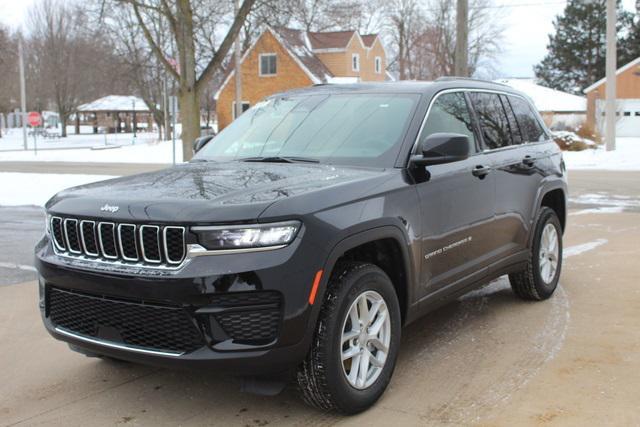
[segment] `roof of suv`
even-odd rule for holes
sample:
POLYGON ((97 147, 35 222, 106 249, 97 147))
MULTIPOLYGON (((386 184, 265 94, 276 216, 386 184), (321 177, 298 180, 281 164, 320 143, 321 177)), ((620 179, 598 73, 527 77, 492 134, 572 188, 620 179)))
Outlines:
POLYGON ((288 91, 273 95, 294 94, 333 93, 358 92, 363 93, 417 93, 431 95, 446 89, 475 89, 494 90, 522 95, 520 92, 507 85, 495 82, 462 78, 442 78, 435 81, 411 81, 389 82, 372 82, 352 84, 321 84, 305 88, 288 91))

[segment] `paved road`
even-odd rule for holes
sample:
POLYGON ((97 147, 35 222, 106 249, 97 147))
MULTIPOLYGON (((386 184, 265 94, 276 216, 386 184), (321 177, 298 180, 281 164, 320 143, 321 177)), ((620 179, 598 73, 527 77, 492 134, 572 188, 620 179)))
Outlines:
MULTIPOLYGON (((524 303, 514 298, 504 277, 429 315, 403 331, 401 354, 391 387, 376 407, 358 417, 346 418, 320 413, 302 405, 291 388, 273 399, 238 393, 238 381, 211 373, 186 373, 84 358, 68 351, 65 345, 50 338, 42 328, 36 307, 37 289, 30 272, 5 267, 0 272, 0 337, 5 351, 0 352, 0 425, 239 425, 243 426, 280 425, 467 425, 640 425, 640 292, 637 285, 640 270, 635 261, 640 255, 640 173, 573 172, 569 225, 565 238, 565 263, 560 288, 552 299, 543 303, 524 303)), ((33 208, 0 208, 0 263, 29 265, 32 246, 42 233, 42 212, 33 208)))

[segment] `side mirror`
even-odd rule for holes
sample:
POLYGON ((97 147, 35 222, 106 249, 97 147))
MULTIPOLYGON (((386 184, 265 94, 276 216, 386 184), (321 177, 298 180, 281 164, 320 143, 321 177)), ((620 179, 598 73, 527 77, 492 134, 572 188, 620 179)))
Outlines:
POLYGON ((469 151, 470 142, 468 136, 460 134, 448 133, 435 133, 426 138, 422 146, 422 154, 415 155, 411 157, 411 163, 418 166, 424 166, 450 163, 467 159, 469 156, 469 151))
POLYGON ((197 153, 214 137, 209 135, 209 136, 200 137, 196 139, 193 143, 193 149, 194 153, 197 153))

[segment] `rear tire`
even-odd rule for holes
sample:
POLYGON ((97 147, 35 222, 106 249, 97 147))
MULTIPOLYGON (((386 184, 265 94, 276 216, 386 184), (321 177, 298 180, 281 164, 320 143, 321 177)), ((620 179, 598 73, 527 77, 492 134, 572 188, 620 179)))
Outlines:
POLYGON ((554 292, 557 287, 562 267, 562 228, 555 211, 547 207, 542 207, 535 228, 532 248, 526 268, 520 272, 509 274, 511 286, 515 294, 522 299, 538 301, 548 299, 554 292))
POLYGON ((305 402, 322 410, 336 410, 345 414, 354 414, 367 409, 377 401, 386 389, 394 370, 400 342, 401 326, 400 308, 395 290, 388 276, 377 266, 365 263, 349 263, 337 266, 330 279, 325 300, 319 318, 311 349, 297 372, 298 387, 305 402), (370 319, 363 328, 358 319, 370 319), (367 304, 366 311, 361 304, 367 304))

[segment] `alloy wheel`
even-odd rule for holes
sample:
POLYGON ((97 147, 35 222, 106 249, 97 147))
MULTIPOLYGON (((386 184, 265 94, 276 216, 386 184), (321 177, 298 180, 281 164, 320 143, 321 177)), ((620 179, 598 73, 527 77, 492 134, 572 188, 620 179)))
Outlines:
POLYGON ((341 338, 341 356, 344 375, 351 386, 358 389, 365 389, 371 386, 381 374, 388 356, 391 337, 391 326, 390 317, 385 300, 379 293, 369 290, 360 294, 351 305, 343 322, 341 338))

